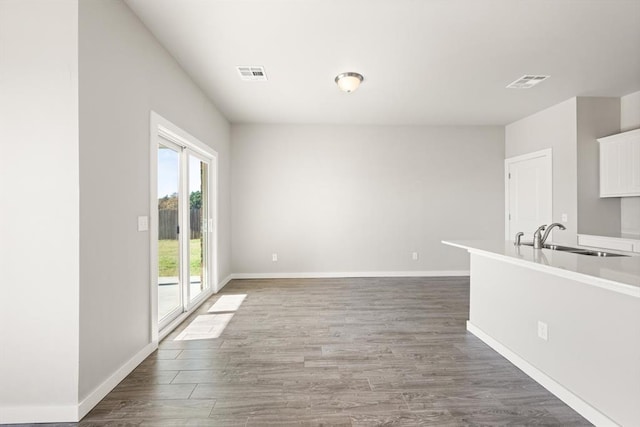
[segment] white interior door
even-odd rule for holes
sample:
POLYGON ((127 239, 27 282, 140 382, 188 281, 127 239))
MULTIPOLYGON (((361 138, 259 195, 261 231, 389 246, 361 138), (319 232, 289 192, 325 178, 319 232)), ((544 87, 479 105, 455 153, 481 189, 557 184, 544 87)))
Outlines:
POLYGON ((550 224, 552 220, 552 166, 551 149, 512 158, 505 160, 506 184, 506 236, 507 240, 513 240, 516 233, 521 231, 525 233, 524 239, 531 240, 536 229, 543 224, 550 224))

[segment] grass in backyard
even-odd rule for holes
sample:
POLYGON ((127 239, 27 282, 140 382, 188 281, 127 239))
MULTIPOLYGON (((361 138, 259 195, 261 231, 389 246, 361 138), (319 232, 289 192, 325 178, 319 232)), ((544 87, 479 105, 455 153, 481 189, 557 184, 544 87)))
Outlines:
MULTIPOLYGON (((178 270, 178 263, 179 253, 177 240, 158 240, 158 247, 159 277, 175 277, 179 275, 178 270)), ((200 239, 190 240, 190 276, 200 276, 201 272, 201 243, 200 239)))

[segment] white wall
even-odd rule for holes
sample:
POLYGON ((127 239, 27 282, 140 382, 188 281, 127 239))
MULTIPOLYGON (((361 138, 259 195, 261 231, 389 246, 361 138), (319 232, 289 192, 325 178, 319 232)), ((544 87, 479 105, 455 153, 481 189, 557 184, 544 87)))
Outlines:
POLYGON ((441 239, 475 239, 502 238, 504 231, 503 212, 504 200, 503 183, 504 135, 501 127, 428 127, 249 125, 233 125, 232 130, 232 202, 233 224, 232 265, 234 273, 291 273, 468 271, 468 256, 440 243, 441 239), (419 261, 412 261, 412 251, 420 252, 419 261), (271 253, 278 253, 278 263, 271 262, 271 253))
POLYGON ((577 193, 578 233, 583 234, 611 236, 619 236, 621 227, 621 209, 620 198, 600 198, 599 186, 599 144, 596 139, 619 133, 620 123, 620 98, 592 97, 577 97, 577 176, 577 193))
POLYGON ((620 127, 622 132, 640 128, 640 90, 622 97, 620 98, 621 106, 621 114, 620 127))
POLYGON ((564 223, 566 231, 555 232, 553 238, 556 242, 568 244, 575 244, 577 239, 577 173, 576 150, 577 128, 576 124, 577 114, 577 101, 575 97, 566 101, 510 124, 505 127, 505 156, 508 158, 552 147, 553 155, 553 183, 552 216, 553 222, 561 222, 562 214, 568 214, 568 222, 564 223))
MULTIPOLYGON (((621 232, 636 236, 640 236, 640 197, 627 197, 621 199, 621 232)), ((626 95, 621 98, 621 131, 626 131, 640 128, 640 91, 626 95)))
POLYGON ((78 337, 79 241, 78 218, 79 200, 78 177, 78 91, 77 29, 78 9, 77 0, 14 0, 0 0, 0 7, 0 226, 0 367, 0 423, 73 419, 77 400, 78 364, 78 337))
POLYGON ((149 233, 136 231, 136 216, 149 214, 150 159, 149 116, 152 109, 219 152, 219 206, 218 267, 221 280, 230 274, 229 125, 213 105, 122 1, 82 0, 79 9, 80 147, 80 370, 79 395, 81 400, 150 342, 150 310, 149 233))

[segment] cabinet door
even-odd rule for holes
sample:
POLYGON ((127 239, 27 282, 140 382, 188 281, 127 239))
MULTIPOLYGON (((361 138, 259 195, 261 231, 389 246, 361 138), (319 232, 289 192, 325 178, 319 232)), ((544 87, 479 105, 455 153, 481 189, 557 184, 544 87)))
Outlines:
POLYGON ((619 194, 622 190, 621 174, 622 170, 622 165, 621 144, 613 142, 615 143, 600 143, 600 197, 619 197, 619 194))
POLYGON ((604 138, 598 139, 600 143, 600 197, 615 197, 640 196, 640 129, 623 133, 604 138))

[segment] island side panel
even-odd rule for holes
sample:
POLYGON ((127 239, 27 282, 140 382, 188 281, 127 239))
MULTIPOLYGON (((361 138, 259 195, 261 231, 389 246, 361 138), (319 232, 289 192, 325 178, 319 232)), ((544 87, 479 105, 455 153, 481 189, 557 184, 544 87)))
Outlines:
POLYGON ((471 253, 471 278, 470 323, 620 425, 640 425, 640 322, 640 298, 622 294, 481 255, 471 253), (538 338, 538 320, 548 324, 548 341, 538 338))

